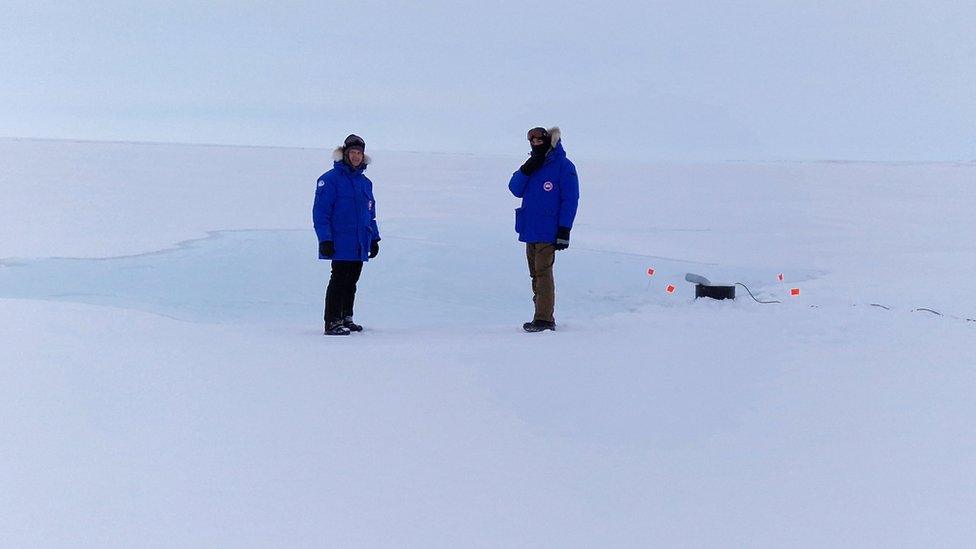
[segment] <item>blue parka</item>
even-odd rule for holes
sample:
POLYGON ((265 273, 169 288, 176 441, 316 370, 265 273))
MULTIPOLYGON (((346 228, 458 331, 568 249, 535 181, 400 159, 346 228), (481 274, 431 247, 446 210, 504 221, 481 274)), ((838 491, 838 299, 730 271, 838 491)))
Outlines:
POLYGON ((372 183, 363 173, 369 160, 365 160, 357 169, 340 160, 335 161, 333 169, 325 173, 318 179, 313 207, 313 222, 318 241, 334 241, 335 255, 331 257, 324 257, 320 255, 320 259, 359 261, 367 261, 372 240, 381 240, 375 218, 376 205, 372 190, 372 183))
POLYGON ((514 173, 509 183, 509 189, 515 197, 522 198, 522 206, 515 210, 515 229, 519 236, 519 241, 529 243, 551 243, 556 241, 558 227, 572 228, 578 205, 579 193, 579 183, 575 166, 566 156, 561 141, 557 141, 554 148, 549 151, 543 165, 529 177, 518 170, 514 173))

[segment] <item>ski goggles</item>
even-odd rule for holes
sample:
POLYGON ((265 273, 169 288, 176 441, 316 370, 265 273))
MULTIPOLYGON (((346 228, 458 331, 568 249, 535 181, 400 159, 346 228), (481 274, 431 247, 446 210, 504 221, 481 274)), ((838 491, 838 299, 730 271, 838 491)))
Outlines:
POLYGON ((528 140, 531 141, 536 139, 540 139, 545 140, 549 135, 547 130, 541 127, 537 127, 528 131, 527 136, 528 140))

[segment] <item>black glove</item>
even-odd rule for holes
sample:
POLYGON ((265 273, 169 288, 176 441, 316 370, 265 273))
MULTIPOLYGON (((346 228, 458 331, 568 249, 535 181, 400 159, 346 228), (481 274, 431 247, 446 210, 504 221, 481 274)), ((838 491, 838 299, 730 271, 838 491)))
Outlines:
POLYGON ((377 256, 379 251, 379 247, 378 240, 373 240, 371 243, 370 250, 368 256, 371 259, 377 256))
POLYGON ((542 166, 546 158, 545 154, 538 155, 533 153, 520 168, 520 171, 527 176, 530 176, 542 166))
POLYGON ((321 241, 319 244, 319 252, 320 256, 326 257, 330 257, 335 255, 335 250, 333 241, 321 241))
POLYGON ((557 236, 556 241, 554 245, 555 250, 566 250, 569 246, 570 232, 570 228, 559 226, 557 232, 557 236))

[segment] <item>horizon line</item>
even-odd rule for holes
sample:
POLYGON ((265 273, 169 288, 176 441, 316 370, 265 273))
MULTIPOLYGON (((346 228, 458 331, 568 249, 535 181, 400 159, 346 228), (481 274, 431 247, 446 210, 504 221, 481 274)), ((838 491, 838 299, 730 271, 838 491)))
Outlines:
MULTIPOLYGON (((167 141, 54 137, 0 136, 0 141, 28 141, 126 145, 172 146, 246 149, 275 149, 331 151, 335 147, 329 146, 319 147, 313 146, 256 144, 167 141)), ((717 164, 740 163, 849 163, 872 164, 946 164, 965 165, 976 164, 976 158, 969 160, 934 159, 916 160, 878 160, 851 158, 781 158, 759 159, 729 159, 699 160, 689 160, 673 159, 644 161, 639 163, 662 164, 717 164)), ((499 153, 420 150, 392 149, 377 149, 383 152, 491 157, 509 157, 513 155, 499 153)))

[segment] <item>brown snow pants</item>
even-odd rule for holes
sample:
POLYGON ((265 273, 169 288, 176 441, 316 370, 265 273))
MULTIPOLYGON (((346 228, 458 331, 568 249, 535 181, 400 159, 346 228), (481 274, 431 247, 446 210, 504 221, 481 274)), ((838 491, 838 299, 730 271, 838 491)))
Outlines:
POLYGON ((529 272, 532 280, 533 298, 535 305, 534 320, 554 322, 554 309, 555 293, 553 273, 553 268, 555 257, 555 249, 553 243, 526 243, 526 250, 529 272))

